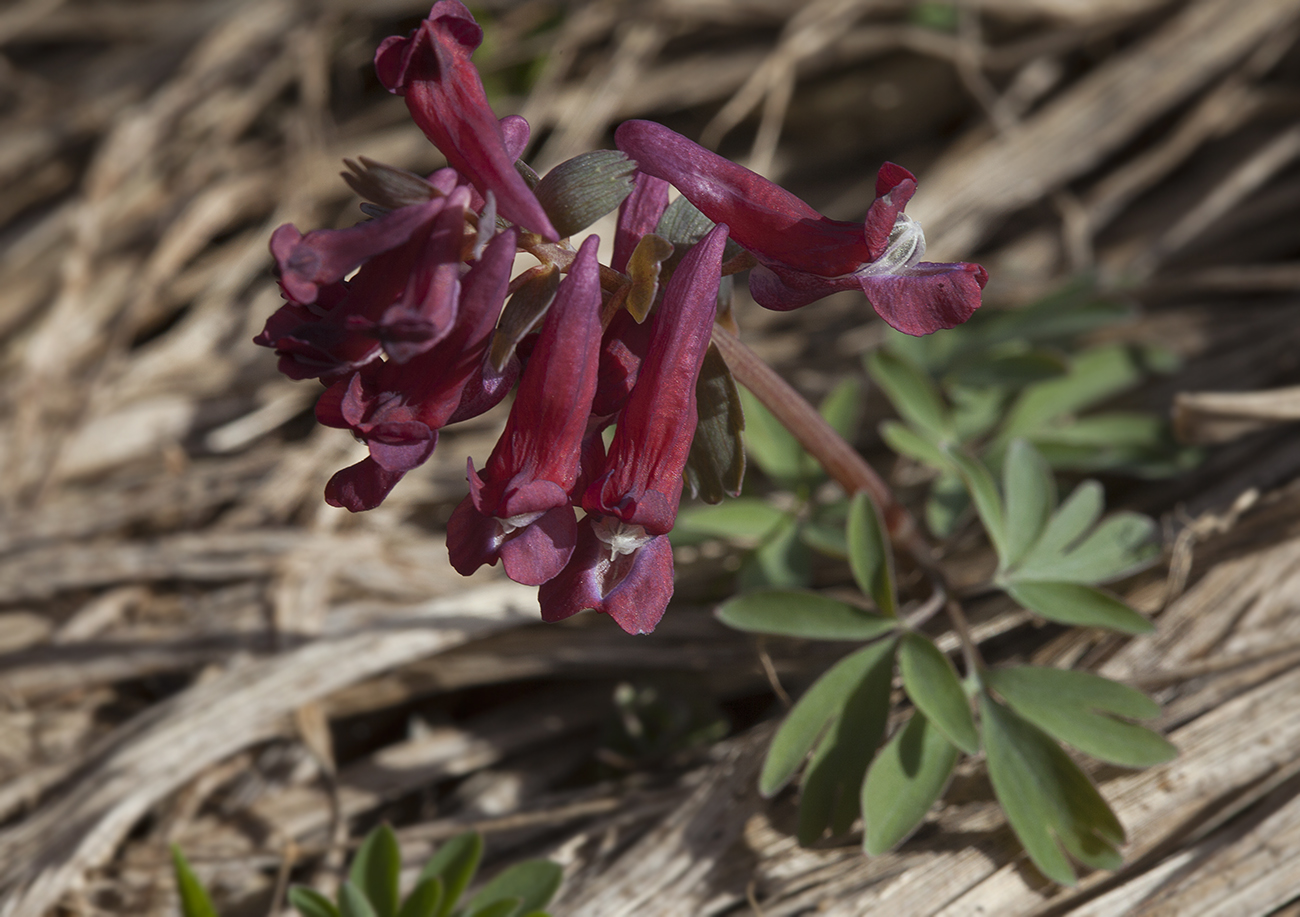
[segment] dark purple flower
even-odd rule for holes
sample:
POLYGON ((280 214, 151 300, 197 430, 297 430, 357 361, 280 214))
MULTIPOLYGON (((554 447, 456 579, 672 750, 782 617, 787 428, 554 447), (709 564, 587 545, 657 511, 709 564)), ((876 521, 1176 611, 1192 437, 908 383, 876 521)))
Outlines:
POLYGON ((576 520, 570 496, 578 477, 580 456, 597 379, 600 342, 601 291, 596 236, 587 237, 547 313, 537 341, 529 357, 506 427, 480 475, 469 462, 470 495, 456 508, 448 523, 448 547, 453 566, 464 575, 501 559, 508 575, 517 582, 537 586, 556 575, 569 560, 576 542, 576 520))
POLYGON ((326 488, 326 502, 355 512, 376 507, 406 472, 426 461, 436 445, 438 431, 459 411, 467 386, 482 375, 487 348, 506 293, 516 245, 516 234, 509 230, 494 238, 461 282, 457 319, 449 332, 430 349, 403 363, 375 361, 328 388, 317 404, 317 418, 322 424, 348 429, 368 444, 371 454, 361 462, 335 474, 326 488))
POLYGON ((499 212, 508 219, 555 242, 558 235, 538 201, 513 165, 527 135, 527 124, 518 116, 500 124, 490 108, 479 74, 469 59, 482 40, 483 32, 460 0, 438 0, 420 26, 407 37, 390 37, 381 44, 374 58, 379 80, 392 92, 403 96, 416 123, 453 166, 485 195, 490 191, 495 195, 499 212))
POLYGON ((827 219, 792 193, 656 123, 630 120, 616 129, 616 144, 647 173, 670 182, 711 220, 731 226, 731 237, 761 262, 749 279, 754 300, 771 309, 795 309, 839 290, 861 289, 879 314, 888 324, 908 334, 926 334, 964 322, 978 307, 988 273, 975 263, 922 263, 926 240, 919 226, 902 212, 916 188, 914 175, 888 162, 879 172, 876 198, 863 224, 827 219))
POLYGON ((697 422, 695 384, 711 337, 728 227, 720 224, 691 249, 676 269, 653 320, 653 334, 635 384, 621 413, 602 473, 586 487, 582 502, 587 515, 580 526, 577 548, 563 572, 542 586, 539 595, 544 620, 555 621, 589 607, 608 614, 628 633, 649 633, 661 618, 673 591, 671 549, 666 536, 674 524, 683 486, 682 476, 697 422))

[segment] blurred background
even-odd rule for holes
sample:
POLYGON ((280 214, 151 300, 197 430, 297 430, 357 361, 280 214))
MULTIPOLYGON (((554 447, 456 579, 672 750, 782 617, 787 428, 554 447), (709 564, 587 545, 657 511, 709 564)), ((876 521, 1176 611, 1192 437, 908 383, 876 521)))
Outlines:
MULTIPOLYGON (((175 913, 166 845, 179 842, 228 915, 273 913, 287 880, 327 885, 354 839, 385 818, 397 827, 410 863, 467 826, 486 832, 491 868, 528 856, 552 855, 570 872, 554 914, 863 914, 888 897, 890 913, 1189 913, 1178 902, 1217 902, 1206 878, 1236 868, 1238 914, 1290 913, 1300 859, 1295 774, 1300 773, 1296 531, 1299 396, 1300 303, 1300 0, 496 0, 473 6, 487 35, 476 59, 498 114, 521 113, 533 127, 528 159, 540 172, 584 150, 612 146, 612 129, 628 117, 656 119, 780 182, 835 219, 861 219, 885 159, 919 175, 910 214, 926 227, 929 260, 978 260, 990 271, 985 310, 1018 310, 1072 284, 1125 306, 1089 339, 1157 349, 1162 357, 1112 394, 1122 408, 1155 415, 1171 462, 1101 465, 1112 501, 1165 518, 1169 563, 1125 588, 1134 605, 1165 620, 1158 635, 1128 644, 1041 627, 996 604, 976 616, 994 652, 1065 665, 1085 659, 1157 692, 1184 757, 1151 773, 1096 773, 1131 833, 1127 873, 1087 877, 1076 891, 1046 886, 1025 867, 976 766, 962 771, 936 819, 897 853, 867 861, 855 845, 801 851, 790 836, 791 799, 758 800, 753 780, 780 683, 796 691, 844 649, 727 632, 709 612, 745 572, 744 545, 702 538, 680 548, 678 598, 656 635, 632 639, 593 615, 542 627, 531 592, 487 571, 463 580, 447 564, 442 526, 465 492, 464 457, 485 458, 505 417, 501 410, 445 432, 433 458, 375 511, 355 517, 322 503, 324 481, 365 453, 346 433, 314 425, 315 383, 280 378, 272 353, 249 343, 280 301, 266 244, 275 226, 344 227, 362 217, 339 173, 345 156, 428 172, 443 162, 370 67, 377 43, 415 27, 429 7, 410 0, 10 0, 0 7, 0 915, 175 913)), ((792 314, 763 313, 740 290, 736 307, 745 339, 814 402, 851 377, 886 332, 861 296, 840 296, 792 314)), ((875 429, 889 405, 864 387, 858 445, 910 495, 917 470, 885 451, 875 429)), ((807 575, 819 587, 848 581, 843 567, 822 564, 807 575)), ((779 489, 756 473, 754 493, 779 489)))

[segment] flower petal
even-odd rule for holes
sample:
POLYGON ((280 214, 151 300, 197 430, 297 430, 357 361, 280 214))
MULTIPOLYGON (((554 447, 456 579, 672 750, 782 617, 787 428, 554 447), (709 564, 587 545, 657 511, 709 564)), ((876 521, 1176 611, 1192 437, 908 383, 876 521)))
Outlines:
POLYGON ((672 183, 686 198, 715 223, 726 223, 731 229, 731 238, 766 262, 773 262, 825 277, 850 273, 871 258, 861 224, 827 219, 795 195, 759 175, 712 152, 665 127, 652 122, 634 120, 623 123, 615 132, 616 146, 637 162, 641 171, 672 183))
POLYGON ((414 120, 434 145, 445 155, 449 164, 469 179, 485 195, 490 189, 497 198, 499 212, 506 218, 555 242, 559 237, 525 180, 516 172, 511 148, 518 145, 518 125, 513 121, 507 128, 511 135, 508 148, 506 133, 491 110, 479 74, 469 58, 482 39, 482 31, 464 5, 456 0, 439 0, 419 27, 409 37, 390 37, 381 44, 374 59, 379 80, 392 92, 403 95, 414 120))
POLYGON ((898 330, 911 335, 922 335, 961 324, 966 321, 980 305, 980 292, 988 280, 987 272, 979 265, 966 263, 937 263, 921 262, 899 273, 857 276, 861 289, 881 318, 898 330))

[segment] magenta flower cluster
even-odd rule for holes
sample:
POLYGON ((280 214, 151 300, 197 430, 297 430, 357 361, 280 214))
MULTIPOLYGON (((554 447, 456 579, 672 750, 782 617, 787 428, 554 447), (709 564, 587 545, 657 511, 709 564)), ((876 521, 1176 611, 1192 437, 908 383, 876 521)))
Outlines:
POLYGON ((978 265, 921 263, 925 238, 902 212, 916 185, 910 172, 886 164, 865 225, 828 220, 786 191, 659 125, 635 120, 617 129, 616 145, 638 168, 621 206, 611 266, 601 267, 594 235, 573 253, 516 163, 528 142, 528 126, 520 117, 495 118, 470 58, 483 32, 459 0, 439 0, 413 34, 383 41, 374 59, 380 81, 406 101, 412 117, 450 164, 426 178, 385 168, 353 168, 352 185, 370 193, 369 220, 347 229, 307 232, 285 224, 270 239, 285 302, 255 341, 276 351, 280 370, 293 379, 318 378, 326 387, 315 408, 320 423, 349 430, 369 447, 368 457, 332 476, 325 500, 355 512, 378 506, 404 475, 430 458, 442 427, 484 413, 518 387, 505 430, 481 469, 468 462, 469 493, 447 524, 451 564, 464 575, 499 560, 512 580, 538 586, 543 619, 554 622, 587 608, 605 612, 629 633, 649 633, 659 621, 673 592, 672 554, 667 536, 676 518, 696 417, 696 383, 711 337, 728 238, 751 254, 751 293, 765 307, 791 310, 840 289, 860 288, 887 323, 918 335, 963 322, 978 306, 986 274, 978 265), (631 281, 623 274, 640 240, 655 230, 668 204, 670 183, 716 225, 683 254, 644 325, 618 305, 631 281), (566 272, 538 328, 502 359, 489 357, 518 251, 564 253, 556 262, 566 272), (608 449, 601 433, 615 425, 608 449))

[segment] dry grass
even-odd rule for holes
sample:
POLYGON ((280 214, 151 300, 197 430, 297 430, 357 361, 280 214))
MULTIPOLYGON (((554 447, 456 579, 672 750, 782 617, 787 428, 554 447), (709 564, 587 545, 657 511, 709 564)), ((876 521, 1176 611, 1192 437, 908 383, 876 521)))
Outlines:
MULTIPOLYGON (((663 120, 786 182, 835 217, 862 213, 879 160, 896 159, 922 176, 912 213, 926 225, 935 259, 978 258, 990 268, 993 305, 1014 306, 1079 269, 1131 287, 1145 317, 1116 333, 1174 346, 1186 366, 1138 396, 1147 407, 1178 410, 1189 437, 1227 443, 1184 480, 1123 490, 1123 500, 1169 519, 1171 588, 1157 635, 1125 642, 1085 631, 1051 636, 994 607, 978 626, 1005 653, 1095 668, 1155 690, 1181 758, 1145 773, 1096 772, 1131 834, 1123 873, 1087 876, 1074 891, 1045 885, 1018 854, 976 765, 962 772, 933 823, 896 853, 867 861, 854 846, 800 850, 788 833, 792 800, 761 801, 753 787, 772 697, 753 641, 712 622, 718 559, 684 565, 676 604, 654 637, 632 640, 599 619, 538 626, 531 591, 486 574, 465 581, 448 569, 440 527, 463 492, 463 456, 485 456, 501 418, 493 414, 446 435, 433 460, 376 511, 356 518, 322 505, 323 482, 360 449, 341 432, 311 427, 312 383, 287 383, 250 339, 279 301, 265 244, 277 224, 348 225, 356 204, 336 174, 345 155, 428 171, 439 158, 367 72, 372 47, 428 10, 413 0, 16 0, 0 9, 0 877, 0 915, 175 913, 165 845, 181 843, 229 915, 274 913, 284 879, 329 885, 349 842, 382 817, 397 823, 408 864, 467 825, 488 832, 492 865, 546 853, 570 873, 554 913, 578 915, 1293 914, 1300 881, 1300 552, 1296 389, 1300 291, 1299 0, 984 0, 959 7, 954 31, 925 27, 901 0, 539 0, 487 3, 494 22, 486 67, 500 103, 532 121, 543 167, 607 140, 612 123, 636 115, 663 120), (730 739, 626 763, 608 739, 617 683, 653 684, 673 711, 733 723, 730 739)), ((813 395, 850 370, 878 333, 860 301, 835 300, 789 317, 741 311, 753 343, 813 395)), ((773 640, 765 647, 782 679, 803 684, 828 658, 811 647, 773 640)), ((1161 572, 1131 585, 1133 601, 1154 613, 1168 593, 1161 572)))

